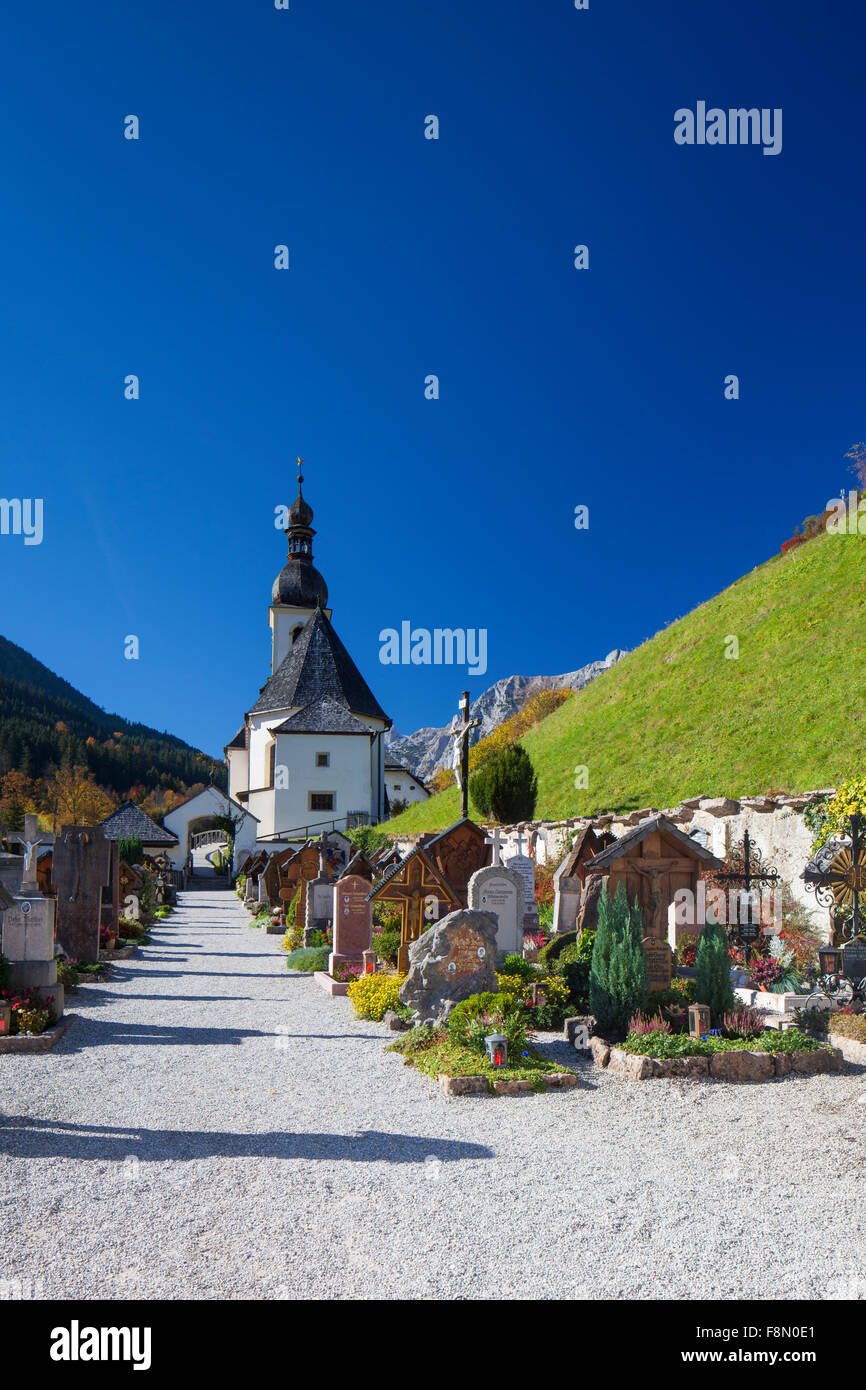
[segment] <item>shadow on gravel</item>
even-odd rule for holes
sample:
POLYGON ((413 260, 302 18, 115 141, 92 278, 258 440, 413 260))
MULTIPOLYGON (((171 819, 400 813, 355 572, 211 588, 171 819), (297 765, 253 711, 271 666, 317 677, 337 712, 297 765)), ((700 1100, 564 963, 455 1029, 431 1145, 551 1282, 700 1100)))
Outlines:
MULTIPOLYGON (((73 1030, 57 1043, 60 1048, 69 1037, 69 1045, 63 1048, 64 1053, 72 1053, 98 1046, 137 1045, 179 1045, 183 1046, 202 1045, 239 1045, 246 1039, 258 1037, 275 1037, 274 1030, 262 1030, 255 1028, 222 1028, 191 1026, 176 1026, 139 1022, 124 1023, 114 1020, 100 1020, 88 1017, 85 1029, 79 1030, 77 1040, 73 1030)), ((185 997, 178 995, 175 1002, 184 1003, 185 997)))
POLYGON ((1 1116, 0 1121, 0 1151, 12 1156, 30 1158, 54 1157, 121 1162, 135 1157, 141 1161, 190 1160, 219 1157, 278 1158, 289 1160, 409 1163, 423 1164, 432 1157, 449 1163, 495 1157, 494 1150, 474 1142, 366 1130, 352 1135, 320 1133, 296 1134, 270 1131, 258 1134, 176 1130, 153 1130, 135 1126, 125 1127, 91 1126, 17 1116, 1 1116))

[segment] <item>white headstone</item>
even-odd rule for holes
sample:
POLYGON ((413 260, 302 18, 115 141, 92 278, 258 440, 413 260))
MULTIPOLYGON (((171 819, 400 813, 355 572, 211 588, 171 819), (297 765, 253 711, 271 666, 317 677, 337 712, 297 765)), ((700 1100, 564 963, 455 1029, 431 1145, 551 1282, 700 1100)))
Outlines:
POLYGON ((520 875, 524 885, 524 912, 534 913, 536 909, 535 902, 535 861, 522 853, 518 853, 510 858, 506 863, 506 867, 520 875))
POLYGON ((497 918, 497 949, 502 955, 523 952, 524 882, 520 875, 507 867, 493 865, 478 870, 470 877, 467 890, 469 908, 490 913, 497 918))

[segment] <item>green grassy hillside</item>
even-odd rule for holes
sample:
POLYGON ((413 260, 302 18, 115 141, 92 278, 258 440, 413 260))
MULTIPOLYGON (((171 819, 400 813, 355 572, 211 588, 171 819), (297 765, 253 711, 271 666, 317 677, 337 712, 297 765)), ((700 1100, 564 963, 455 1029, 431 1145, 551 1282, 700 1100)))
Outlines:
MULTIPOLYGON (((774 790, 801 791, 834 784, 866 764, 866 538, 824 535, 770 560, 647 642, 573 698, 521 739, 539 775, 538 818, 551 818, 654 806, 662 808, 697 794, 745 796, 774 790), (574 786, 576 765, 589 767, 589 789, 577 791, 574 786), (724 657, 729 635, 739 639, 739 659, 724 657)), ((459 815, 459 794, 454 787, 386 824, 389 832, 433 829, 450 824, 459 815)))

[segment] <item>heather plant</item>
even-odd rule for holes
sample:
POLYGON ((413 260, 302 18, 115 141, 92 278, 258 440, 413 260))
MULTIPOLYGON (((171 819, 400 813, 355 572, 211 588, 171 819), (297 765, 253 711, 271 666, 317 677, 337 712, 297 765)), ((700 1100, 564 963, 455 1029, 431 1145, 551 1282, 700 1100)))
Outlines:
POLYGON ((721 1022, 721 1030, 724 1037, 735 1038, 752 1038, 760 1036, 764 1030, 764 1022, 761 1013, 754 1008, 744 1006, 727 1011, 724 1015, 721 1022))
POLYGON ((628 1037, 640 1037, 650 1033, 671 1033, 671 1023, 658 1011, 653 1017, 638 1011, 631 1019, 628 1026, 628 1037))

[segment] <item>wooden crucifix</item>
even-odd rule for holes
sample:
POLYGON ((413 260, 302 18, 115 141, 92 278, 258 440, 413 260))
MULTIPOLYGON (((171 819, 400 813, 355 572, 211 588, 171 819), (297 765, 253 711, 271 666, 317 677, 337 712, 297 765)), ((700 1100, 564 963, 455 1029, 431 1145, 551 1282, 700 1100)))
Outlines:
POLYGON ((468 819, 469 746, 469 733, 474 728, 480 727, 482 721, 478 718, 470 719, 469 712, 469 691, 463 691, 459 705, 459 713, 452 722, 451 731, 454 738, 454 756, 452 761, 458 786, 461 791, 461 819, 468 819))
POLYGON ((398 952, 398 972, 407 974, 409 966, 408 948, 410 944, 439 919, 443 906, 448 913, 462 906, 460 900, 445 877, 422 849, 418 849, 401 862, 383 882, 368 895, 368 901, 381 901, 399 905, 401 912, 401 945, 398 952))

